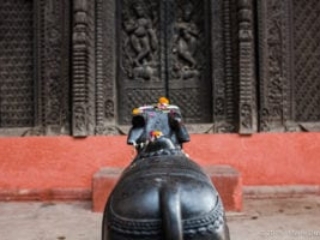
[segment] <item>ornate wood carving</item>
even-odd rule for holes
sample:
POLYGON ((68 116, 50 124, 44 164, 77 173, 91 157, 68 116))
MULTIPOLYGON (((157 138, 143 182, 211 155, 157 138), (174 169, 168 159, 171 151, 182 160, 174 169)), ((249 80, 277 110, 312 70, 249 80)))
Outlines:
POLYGON ((235 131, 237 112, 236 106, 237 92, 236 75, 235 71, 238 67, 236 62, 237 48, 234 27, 237 27, 237 10, 235 0, 231 0, 226 3, 220 0, 195 1, 171 0, 167 1, 133 0, 114 1, 110 0, 97 0, 97 47, 96 55, 97 59, 96 110, 96 134, 105 134, 117 132, 116 121, 125 124, 129 122, 127 118, 134 107, 146 103, 155 102, 160 95, 168 95, 172 102, 180 105, 183 110, 186 121, 190 123, 203 122, 212 122, 213 118, 216 124, 214 131, 225 132, 235 131))
POLYGON ((225 87, 223 79, 224 79, 224 66, 223 61, 224 57, 223 36, 223 8, 222 1, 218 0, 212 0, 211 3, 212 14, 211 15, 211 31, 213 35, 212 38, 212 65, 215 67, 212 67, 212 73, 213 95, 213 111, 215 127, 214 131, 224 131, 225 128, 223 126, 225 119, 225 87))
POLYGON ((289 72, 290 65, 289 56, 290 52, 289 31, 289 15, 290 1, 271 1, 261 0, 258 5, 259 13, 259 33, 260 75, 260 94, 259 98, 260 102, 260 111, 259 115, 260 119, 260 131, 284 131, 286 121, 290 120, 292 110, 290 106, 290 85, 289 81, 290 77, 289 72))
POLYGON ((94 18, 95 14, 95 4, 93 0, 75 0, 73 6, 73 14, 74 18, 73 29, 73 37, 72 39, 73 45, 73 118, 72 122, 73 126, 72 131, 74 136, 81 137, 92 134, 94 133, 95 123, 95 116, 96 108, 95 110, 96 97, 95 93, 96 89, 95 82, 95 22, 94 18))
POLYGON ((92 135, 95 134, 96 122, 96 101, 97 103, 96 96, 97 98, 96 91, 96 55, 95 57, 96 51, 96 0, 88 0, 88 27, 87 31, 88 37, 87 41, 88 47, 88 84, 87 82, 88 90, 88 97, 87 101, 88 111, 88 134, 92 135))
POLYGON ((174 27, 172 35, 171 51, 170 52, 174 53, 171 58, 170 70, 172 81, 195 79, 195 81, 199 80, 200 68, 204 65, 206 53, 203 53, 208 50, 206 42, 204 40, 205 31, 198 26, 201 22, 204 29, 205 23, 203 18, 204 14, 204 9, 203 2, 194 2, 190 1, 186 2, 182 1, 177 1, 175 9, 170 11, 175 19, 174 27), (203 57, 201 59, 196 59, 198 54, 203 57), (199 20, 199 16, 201 16, 202 20, 199 20))
POLYGON ((210 42, 211 38, 209 16, 210 12, 209 5, 209 1, 175 0, 167 4, 166 16, 167 20, 166 29, 167 32, 165 41, 166 53, 166 63, 168 74, 166 81, 168 94, 173 103, 177 103, 181 107, 186 123, 212 122, 212 101, 210 101, 212 95, 211 76, 210 69, 211 63, 210 59, 211 53, 210 42))
POLYGON ((237 28, 238 22, 236 18, 237 10, 236 8, 237 4, 232 0, 226 0, 224 1, 216 0, 211 1, 212 6, 211 23, 212 45, 212 70, 213 92, 213 102, 214 128, 214 132, 232 132, 236 131, 236 125, 237 123, 236 118, 237 114, 236 105, 237 93, 236 75, 238 67, 236 59, 237 59, 237 37, 238 33, 233 31, 237 28))
POLYGON ((250 134, 257 131, 256 112, 256 102, 255 91, 256 81, 255 76, 254 53, 254 38, 253 33, 254 29, 253 22, 253 13, 252 15, 253 8, 251 0, 238 0, 239 28, 239 80, 240 84, 239 89, 239 116, 240 120, 239 133, 244 134, 250 134))
POLYGON ((116 116, 115 112, 116 108, 115 104, 116 94, 115 90, 116 76, 116 68, 117 64, 116 57, 116 15, 116 0, 96 0, 96 19, 97 23, 96 28, 96 60, 97 58, 96 67, 97 70, 96 75, 96 134, 110 134, 115 133, 115 128, 116 116))
POLYGON ((5 134, 10 131, 16 134, 31 135, 72 134, 76 136, 119 133, 118 123, 125 124, 129 122, 128 117, 133 107, 156 101, 159 96, 167 95, 173 104, 179 104, 187 123, 203 122, 213 124, 208 131, 217 132, 237 132, 249 134, 257 131, 257 121, 260 131, 314 130, 320 119, 320 93, 319 66, 320 18, 317 14, 320 10, 320 2, 316 0, 257 0, 155 0, 75 0, 71 2, 64 0, 1 0, 0 7, 0 132, 5 134), (259 45, 255 49, 255 36, 259 45), (257 10, 257 18, 252 17, 257 10))
POLYGON ((137 106, 152 102, 156 102, 158 96, 164 95, 165 91, 165 83, 161 76, 161 52, 163 49, 159 42, 160 34, 159 30, 163 22, 159 19, 160 13, 160 0, 156 1, 144 0, 123 0, 118 3, 119 19, 117 24, 119 45, 118 50, 118 71, 117 84, 119 91, 119 119, 120 123, 127 123, 131 120, 128 117, 132 109, 137 106))
POLYGON ((157 51, 159 47, 157 35, 157 23, 159 20, 157 14, 158 7, 154 3, 152 4, 142 0, 134 1, 124 1, 123 2, 121 14, 122 22, 122 29, 121 34, 124 38, 120 38, 123 42, 121 55, 123 55, 121 63, 124 71, 124 77, 131 80, 139 80, 146 81, 150 80, 155 81, 159 81, 157 65, 159 65, 159 60, 157 57, 157 51))
POLYGON ((212 104, 210 100, 212 93, 210 68, 211 68, 210 56, 211 52, 210 43, 211 36, 209 31, 209 1, 189 1, 181 0, 159 1, 141 0, 137 1, 129 0, 124 0, 118 5, 120 20, 118 26, 119 32, 118 36, 120 44, 118 49, 119 55, 117 84, 119 88, 119 105, 120 123, 128 123, 129 119, 126 119, 132 108, 145 103, 156 102, 159 96, 168 95, 173 103, 179 103, 183 109, 185 121, 190 123, 199 122, 212 122, 212 104))
POLYGON ((87 52, 88 48, 87 43, 87 29, 88 27, 87 10, 88 12, 86 0, 75 0, 74 3, 73 15, 74 19, 73 28, 73 36, 72 40, 73 46, 73 90, 73 103, 72 130, 73 136, 86 136, 88 132, 87 123, 88 125, 87 112, 87 71, 88 71, 87 66, 88 55, 87 52))
POLYGON ((46 129, 46 134, 69 134, 69 123, 70 121, 69 112, 69 47, 68 42, 70 41, 69 28, 69 8, 69 2, 62 0, 51 0, 45 1, 39 0, 41 8, 38 8, 40 18, 37 19, 40 29, 40 53, 38 56, 38 66, 39 70, 38 81, 39 89, 41 94, 38 94, 38 105, 40 109, 38 116, 38 127, 42 126, 46 129))

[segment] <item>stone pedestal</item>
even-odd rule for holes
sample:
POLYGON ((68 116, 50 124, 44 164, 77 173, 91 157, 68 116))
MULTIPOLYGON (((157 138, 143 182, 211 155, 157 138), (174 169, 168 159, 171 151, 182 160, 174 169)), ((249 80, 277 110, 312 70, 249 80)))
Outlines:
POLYGON ((224 205, 226 211, 242 211, 242 201, 243 197, 242 192, 242 178, 240 173, 234 168, 228 165, 217 165, 215 166, 210 166, 204 167, 204 171, 210 178, 219 193, 224 205))
MULTIPOLYGON (((222 199, 226 211, 242 211, 242 181, 240 173, 235 169, 227 165, 217 165, 215 166, 208 166, 203 168, 207 175, 210 177, 214 184, 222 199)), ((102 212, 109 196, 112 190, 119 178, 123 168, 110 168, 102 168, 97 172, 93 176, 92 196, 92 200, 93 204, 92 209, 95 212, 102 212)))

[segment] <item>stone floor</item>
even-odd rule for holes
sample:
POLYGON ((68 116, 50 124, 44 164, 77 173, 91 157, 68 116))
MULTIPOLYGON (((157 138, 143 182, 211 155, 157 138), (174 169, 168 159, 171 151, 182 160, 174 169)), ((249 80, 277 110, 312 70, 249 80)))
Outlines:
MULTIPOLYGON (((3 201, 0 205, 0 240, 101 240, 101 226, 102 214, 91 212, 91 202, 52 203, 26 202, 9 203, 3 201)), ((228 212, 227 217, 232 240, 261 240, 265 239, 276 240, 320 240, 320 196, 313 195, 300 198, 274 199, 244 199, 244 211, 240 213, 228 212)))

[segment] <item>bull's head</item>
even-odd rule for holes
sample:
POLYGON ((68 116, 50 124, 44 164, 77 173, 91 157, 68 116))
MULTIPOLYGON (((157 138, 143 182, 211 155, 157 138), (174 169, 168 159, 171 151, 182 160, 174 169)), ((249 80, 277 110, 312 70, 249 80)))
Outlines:
POLYGON ((190 141, 189 135, 182 121, 182 117, 180 111, 178 107, 174 105, 170 105, 168 100, 162 96, 157 104, 144 106, 137 108, 133 110, 132 125, 128 136, 127 143, 136 147, 139 151, 143 148, 149 145, 149 149, 152 145, 155 149, 162 147, 173 148, 181 148, 183 143, 190 141), (149 144, 156 142, 158 144, 149 144))

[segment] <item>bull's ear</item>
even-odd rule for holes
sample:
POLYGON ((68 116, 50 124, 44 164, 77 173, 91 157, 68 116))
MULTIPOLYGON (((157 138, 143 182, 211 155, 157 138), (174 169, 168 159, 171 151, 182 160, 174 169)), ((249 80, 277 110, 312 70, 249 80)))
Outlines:
POLYGON ((179 128, 181 123, 182 123, 182 118, 181 113, 176 111, 173 111, 169 113, 169 124, 172 129, 175 130, 179 128))
POLYGON ((182 116, 180 112, 181 111, 172 111, 169 115, 169 123, 171 127, 175 133, 179 143, 181 144, 190 141, 190 137, 186 128, 184 124, 183 123, 182 116))
POLYGON ((142 137, 144 133, 146 120, 145 119, 143 115, 134 115, 132 119, 132 126, 128 134, 127 143, 127 144, 131 145, 138 144, 142 137))

